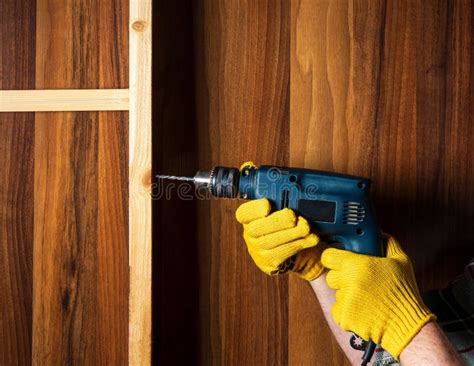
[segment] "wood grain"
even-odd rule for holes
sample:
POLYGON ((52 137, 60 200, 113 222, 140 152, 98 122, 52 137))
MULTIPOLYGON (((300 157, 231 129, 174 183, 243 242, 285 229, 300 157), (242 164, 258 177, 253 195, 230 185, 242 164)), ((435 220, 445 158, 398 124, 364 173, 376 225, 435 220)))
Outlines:
MULTIPOLYGON (((10 365, 47 364, 128 364, 128 204, 127 200, 128 158, 128 129, 126 113, 68 113, 38 114, 24 113, 0 113, 0 157, 5 167, 0 174, 0 209, 1 245, 0 268, 3 274, 0 284, 1 297, 0 334, 0 364, 10 365)), ((21 90, 20 94, 36 88, 43 89, 128 88, 128 1, 67 1, 44 0, 19 2, 7 0, 0 2, 0 90, 21 90)), ((75 91, 61 91, 62 96, 75 91)), ((8 102, 2 92, 2 103, 8 102)))
POLYGON ((128 283, 129 279, 127 233, 127 118, 123 113, 79 113, 37 113, 35 124, 35 216, 33 306, 33 364, 77 363, 82 364, 128 364, 128 283))
POLYGON ((0 112, 31 112, 76 111, 129 110, 129 89, 56 89, 54 90, 0 90, 0 112))
MULTIPOLYGON (((319 1, 315 7, 313 1, 292 1, 292 30, 290 154, 290 165, 371 176, 372 157, 374 152, 374 134, 376 130, 376 118, 381 39, 383 34, 385 9, 382 2, 341 2, 319 1)), ((341 352, 327 325, 309 286, 295 279, 290 281, 290 333, 289 344, 292 364, 309 364, 316 361, 320 364, 349 364, 341 352)))
MULTIPOLYGON (((473 158, 467 148, 474 137, 472 121, 473 50, 472 6, 469 2, 419 1, 383 1, 318 2, 292 1, 292 32, 290 158, 291 164, 318 169, 324 169, 371 177, 374 181, 375 203, 381 227, 398 238, 414 261, 418 281, 423 289, 442 286, 459 272, 472 254, 473 231, 469 223, 472 212, 473 194, 466 187, 471 186, 473 158)), ((321 313, 315 309, 316 304, 298 300, 311 297, 310 291, 299 282, 290 281, 290 360, 297 364, 342 364, 342 356, 335 346, 327 329, 321 330, 321 313)))
POLYGON ((33 365, 78 363, 83 364, 95 364, 97 355, 95 348, 98 341, 96 327, 98 321, 97 310, 97 289, 98 275, 96 246, 97 242, 98 181, 97 166, 98 131, 96 122, 86 114, 65 114, 38 114, 35 123, 35 221, 33 268, 33 365))
MULTIPOLYGON (((33 303, 33 364, 126 364, 128 360, 128 268, 126 180, 127 174, 127 114, 121 113, 37 113, 35 124, 35 219, 33 303)), ((126 88, 127 56, 123 54, 123 47, 128 46, 127 35, 128 2, 69 1, 65 2, 41 0, 37 7, 37 22, 36 89, 126 88), (99 14, 107 14, 112 20, 104 20, 105 24, 113 25, 109 34, 98 32, 101 28, 99 14)))
MULTIPOLYGON (((30 113, 0 113, 0 160, 2 164, 0 171, 0 274, 0 365, 29 365, 31 357, 32 297, 33 217, 34 121, 34 115, 30 113)), ((34 89, 35 79, 35 46, 33 34, 35 29, 35 1, 20 2, 9 0, 0 2, 0 89, 34 89)))
MULTIPOLYGON (((287 161, 289 62, 289 2, 269 1, 201 1, 196 9, 196 95, 197 123, 199 127, 200 167, 204 169, 215 165, 238 166, 244 161, 251 159, 257 164, 268 162, 284 165, 287 161)), ((200 363, 205 364, 233 364, 283 365, 288 363, 287 335, 288 329, 288 310, 287 277, 270 278, 262 274, 251 261, 241 237, 241 227, 235 222, 234 215, 238 202, 230 200, 212 201, 199 206, 200 253, 202 314, 209 317, 201 323, 202 345, 200 363)))
POLYGON ((473 54, 472 3, 463 1, 450 3, 440 1, 407 6, 403 12, 396 12, 392 7, 387 13, 387 25, 412 35, 410 42, 403 47, 393 31, 390 43, 391 55, 383 54, 387 61, 396 58, 405 60, 396 71, 394 63, 382 76, 381 91, 384 96, 379 107, 380 119, 385 122, 381 126, 379 141, 379 166, 375 178, 381 182, 377 195, 382 204, 381 217, 384 226, 399 237, 413 260, 420 285, 424 289, 442 286, 456 275, 472 254, 473 230, 468 223, 472 214, 472 193, 464 188, 471 184, 473 158, 468 149, 474 135, 472 128, 472 89, 474 80, 472 72, 473 54), (397 120, 392 113, 394 104, 399 106, 397 120), (408 90, 407 81, 411 79, 415 80, 408 90), (409 61, 416 54, 416 62, 409 61), (389 139, 398 143, 388 144, 389 139), (408 118, 412 123, 403 122, 408 118), (416 231, 412 228, 416 221, 416 231))
POLYGON ((38 0, 36 11, 37 16, 36 29, 36 89, 101 88, 128 88, 128 17, 129 13, 127 0, 71 0, 66 2, 59 0, 38 0))
POLYGON ((152 67, 152 0, 131 0, 129 9, 130 13, 130 44, 129 53, 130 71, 129 75, 130 85, 129 140, 129 255, 130 277, 129 320, 129 363, 133 365, 148 365, 151 361, 151 323, 152 319, 151 308, 151 273, 152 253, 151 210, 151 163, 152 153, 151 149, 152 99, 151 79, 152 67))
POLYGON ((2 164, 0 179, 0 269, 2 275, 0 281, 0 330, 0 364, 4 365, 19 364, 28 364, 31 357, 32 286, 33 226, 33 151, 34 133, 33 116, 29 114, 6 114, 0 114, 0 160, 2 164))
POLYGON ((35 73, 35 37, 30 36, 35 34, 36 19, 35 14, 36 1, 31 1, 19 2, 12 0, 3 0, 0 4, 0 89, 30 89, 34 88, 35 73))
POLYGON ((97 339, 96 350, 98 359, 97 363, 101 365, 128 365, 128 327, 129 297, 128 234, 128 114, 118 112, 101 112, 98 119, 98 191, 97 266, 97 339))

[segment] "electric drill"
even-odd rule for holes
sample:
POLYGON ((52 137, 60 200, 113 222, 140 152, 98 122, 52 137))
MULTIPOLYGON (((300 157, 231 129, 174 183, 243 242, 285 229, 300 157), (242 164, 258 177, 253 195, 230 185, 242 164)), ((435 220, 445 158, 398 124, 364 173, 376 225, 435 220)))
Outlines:
MULTIPOLYGON (((194 177, 182 177, 162 175, 156 176, 161 179, 173 179, 193 182, 198 190, 205 190, 215 197, 220 198, 232 198, 255 199, 266 198, 270 201, 273 210, 289 208, 306 218, 316 233, 328 244, 343 249, 358 253, 375 256, 383 256, 383 247, 380 233, 369 197, 370 179, 322 171, 297 168, 268 166, 255 167, 249 166, 240 171, 235 168, 217 166, 209 171, 198 171, 194 177)), ((375 348, 375 344, 369 341, 363 359, 363 365, 369 361, 375 348)), ((281 265, 281 273, 290 269, 292 260, 290 259, 285 263, 281 265)))

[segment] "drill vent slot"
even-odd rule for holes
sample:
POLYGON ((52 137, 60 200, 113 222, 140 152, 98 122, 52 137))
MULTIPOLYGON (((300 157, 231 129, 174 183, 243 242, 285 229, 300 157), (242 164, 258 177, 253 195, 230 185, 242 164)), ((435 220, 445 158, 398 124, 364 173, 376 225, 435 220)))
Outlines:
POLYGON ((343 224, 352 225, 357 225, 364 221, 365 215, 365 209, 360 203, 351 201, 345 201, 343 209, 343 224))
POLYGON ((281 207, 283 208, 287 208, 289 205, 289 191, 288 189, 284 189, 282 193, 281 203, 281 207))

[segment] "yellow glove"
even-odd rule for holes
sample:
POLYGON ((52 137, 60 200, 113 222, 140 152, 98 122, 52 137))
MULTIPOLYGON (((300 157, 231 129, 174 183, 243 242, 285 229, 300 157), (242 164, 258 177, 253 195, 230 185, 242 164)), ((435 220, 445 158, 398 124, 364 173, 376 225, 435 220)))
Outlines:
POLYGON ((245 227, 243 236, 248 248, 249 253, 258 267, 267 274, 273 275, 290 271, 297 273, 304 279, 309 280, 315 279, 323 272, 324 268, 320 262, 321 254, 324 249, 324 244, 319 244, 319 238, 314 234, 310 233, 310 227, 306 219, 296 216, 293 210, 287 208, 270 214, 271 208, 268 199, 261 199, 243 203, 236 211, 236 219, 245 227))
POLYGON ((421 299, 410 260, 393 237, 387 237, 387 257, 374 257, 331 248, 324 251, 322 257, 322 262, 329 270, 326 280, 328 286, 336 290, 336 301, 331 311, 334 321, 342 328, 355 333, 366 340, 370 339, 379 344, 393 356, 397 359, 404 348, 426 323, 436 318, 424 304, 421 299))

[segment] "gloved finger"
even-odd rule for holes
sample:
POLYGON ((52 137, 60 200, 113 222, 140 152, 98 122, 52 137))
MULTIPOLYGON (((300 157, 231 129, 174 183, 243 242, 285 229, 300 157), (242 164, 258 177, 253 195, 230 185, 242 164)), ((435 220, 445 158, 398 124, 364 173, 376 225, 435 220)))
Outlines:
POLYGON ((328 286, 329 287, 337 290, 341 288, 341 272, 333 269, 333 270, 328 271, 326 278, 326 282, 328 286))
POLYGON ((235 215, 238 222, 242 224, 247 224, 252 221, 266 217, 270 213, 271 209, 270 203, 267 199, 263 198, 264 199, 253 200, 242 204, 238 208, 235 215))
POLYGON ((246 227, 247 234, 253 237, 258 237, 270 234, 276 232, 295 227, 296 223, 296 216, 293 210, 286 208, 275 212, 266 217, 254 220, 247 224, 246 227))
POLYGON ((324 251, 322 255, 321 260, 324 266, 329 269, 337 269, 339 270, 346 266, 347 262, 360 262, 362 257, 368 257, 368 256, 361 254, 354 253, 346 250, 342 250, 334 248, 329 248, 324 251))
POLYGON ((321 257, 321 261, 324 266, 329 269, 340 269, 341 262, 340 261, 341 256, 343 256, 344 252, 345 251, 333 248, 328 248, 323 252, 321 257))
POLYGON ((257 242, 258 247, 262 249, 271 249, 275 248, 279 246, 285 246, 289 243, 294 241, 300 239, 304 238, 310 234, 310 228, 308 222, 303 218, 299 216, 296 226, 292 228, 280 231, 260 237, 257 242))
POLYGON ((295 254, 306 248, 313 247, 317 245, 319 241, 319 237, 314 234, 310 234, 305 237, 279 246, 271 250, 272 254, 275 258, 281 258, 286 260, 295 254))
POLYGON ((387 240, 387 257, 390 258, 405 258, 407 257, 400 245, 396 240, 395 238, 390 236, 387 240))

